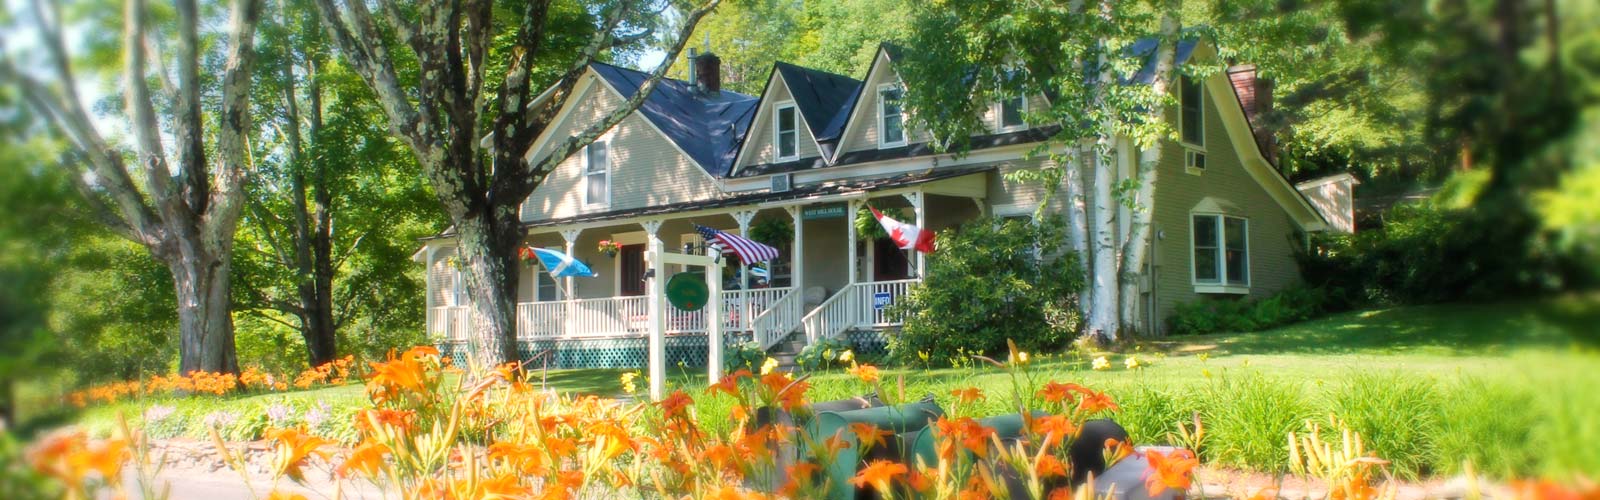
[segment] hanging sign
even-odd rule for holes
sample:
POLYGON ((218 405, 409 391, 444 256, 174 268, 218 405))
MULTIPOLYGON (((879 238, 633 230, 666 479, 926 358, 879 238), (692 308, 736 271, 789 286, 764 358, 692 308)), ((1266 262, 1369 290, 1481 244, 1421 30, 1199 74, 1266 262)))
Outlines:
POLYGON ((684 272, 673 275, 666 283, 665 288, 666 298, 671 305, 681 310, 690 312, 702 309, 710 299, 710 292, 703 273, 695 272, 684 272))
POLYGON ((874 293, 872 303, 875 310, 882 310, 888 307, 892 302, 892 293, 888 292, 879 292, 874 293))
POLYGON ((807 207, 802 210, 802 220, 816 220, 837 218, 841 218, 845 216, 847 210, 845 204, 833 204, 829 205, 822 205, 807 207))

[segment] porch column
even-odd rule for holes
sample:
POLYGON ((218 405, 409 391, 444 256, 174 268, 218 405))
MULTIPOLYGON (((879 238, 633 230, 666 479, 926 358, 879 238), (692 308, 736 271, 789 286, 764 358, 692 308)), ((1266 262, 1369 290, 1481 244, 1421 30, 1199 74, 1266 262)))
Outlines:
POLYGON ((792 218, 794 234, 791 246, 791 285, 800 295, 803 307, 804 288, 803 283, 804 270, 803 265, 803 243, 804 239, 803 222, 803 208, 799 206, 788 206, 784 208, 792 218))
MULTIPOLYGON (((903 194, 910 202, 915 212, 915 225, 922 230, 928 230, 926 215, 926 198, 924 193, 920 191, 912 192, 903 194)), ((917 279, 925 278, 926 266, 925 254, 920 251, 912 250, 915 256, 916 274, 917 279)))
POLYGON ((648 362, 648 372, 651 398, 655 401, 661 401, 665 396, 665 349, 664 334, 666 329, 663 305, 666 267, 661 256, 664 252, 664 246, 657 233, 663 221, 643 221, 641 225, 647 234, 647 254, 654 257, 648 263, 651 274, 647 282, 648 362))
MULTIPOLYGON (((563 321, 563 331, 566 337, 576 335, 576 314, 575 278, 569 276, 564 278, 565 308, 565 317, 563 321)), ((565 243, 564 249, 566 254, 575 258, 575 244, 581 235, 582 229, 570 229, 560 231, 565 243)))
MULTIPOLYGON (((749 330, 751 325, 749 303, 750 295, 749 265, 741 260, 740 265, 740 278, 739 307, 740 330, 749 330)), ((738 211, 731 214, 738 224, 741 237, 750 238, 750 224, 756 214, 755 210, 738 211)), ((771 269, 769 264, 769 279, 771 269)))
POLYGON ((858 236, 855 228, 854 221, 864 201, 853 199, 847 202, 847 212, 845 224, 847 232, 848 276, 847 285, 854 285, 858 280, 858 258, 857 254, 858 242, 858 236))

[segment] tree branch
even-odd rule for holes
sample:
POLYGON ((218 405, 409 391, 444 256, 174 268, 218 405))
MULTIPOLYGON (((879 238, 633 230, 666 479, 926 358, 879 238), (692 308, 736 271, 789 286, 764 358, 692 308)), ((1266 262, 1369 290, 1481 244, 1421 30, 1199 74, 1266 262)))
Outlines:
MULTIPOLYGON (((124 83, 127 89, 124 98, 125 109, 131 119, 132 131, 138 145, 138 155, 152 199, 164 219, 170 222, 189 220, 189 206, 184 204, 176 191, 159 134, 160 127, 146 80, 145 25, 147 17, 145 0, 128 0, 125 11, 124 60, 125 66, 124 83)), ((184 150, 186 137, 179 135, 179 149, 184 150)), ((185 117, 181 116, 177 123, 183 123, 185 117)), ((198 92, 195 88, 196 100, 198 92)))
POLYGON ((389 119, 389 129, 420 157, 427 157, 435 148, 434 140, 420 135, 418 127, 420 116, 400 85, 399 78, 390 57, 369 17, 359 15, 365 12, 364 7, 354 7, 362 0, 348 0, 352 8, 346 11, 335 5, 333 0, 315 0, 326 32, 350 64, 374 92, 389 119))
POLYGON ((261 11, 260 0, 234 0, 233 5, 230 38, 231 42, 223 77, 223 93, 218 145, 221 165, 216 168, 213 177, 214 189, 210 192, 207 210, 203 213, 200 225, 206 239, 216 242, 231 242, 239 215, 243 208, 244 187, 250 166, 244 163, 249 158, 248 137, 254 131, 249 104, 254 58, 254 35, 261 11))

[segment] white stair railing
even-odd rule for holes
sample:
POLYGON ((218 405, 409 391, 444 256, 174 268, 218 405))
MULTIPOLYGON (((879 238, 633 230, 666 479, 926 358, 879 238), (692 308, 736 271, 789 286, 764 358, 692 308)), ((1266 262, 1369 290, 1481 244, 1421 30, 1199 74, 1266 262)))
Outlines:
POLYGON ((909 292, 911 286, 922 281, 918 279, 855 283, 845 287, 802 318, 802 322, 808 343, 814 343, 822 339, 835 337, 853 328, 868 328, 894 326, 901 323, 889 313, 890 306, 909 292))
POLYGON ((901 321, 889 313, 892 305, 908 294, 912 285, 920 282, 918 279, 857 283, 854 290, 859 296, 859 303, 860 310, 857 316, 858 321, 855 326, 859 328, 875 328, 901 325, 901 321))
POLYGON ((803 295, 798 290, 790 289, 781 289, 788 291, 767 306, 765 310, 754 318, 752 322, 752 332, 761 349, 766 350, 784 339, 800 325, 803 314, 803 295))

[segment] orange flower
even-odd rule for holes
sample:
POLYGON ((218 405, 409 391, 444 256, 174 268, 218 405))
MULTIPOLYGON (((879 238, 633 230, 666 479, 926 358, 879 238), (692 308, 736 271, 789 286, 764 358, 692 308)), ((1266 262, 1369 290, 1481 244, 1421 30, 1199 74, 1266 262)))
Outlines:
POLYGON ((666 418, 670 419, 687 417, 687 408, 694 403, 691 398, 681 390, 676 390, 671 394, 659 403, 666 418))
POLYGON ((525 475, 543 475, 547 473, 542 450, 537 445, 522 445, 504 442, 498 442, 491 445, 488 450, 488 455, 491 460, 501 460, 512 468, 525 475))
POLYGON ((1112 464, 1132 454, 1133 451, 1132 446, 1129 442, 1123 441, 1113 438, 1109 438, 1105 440, 1103 445, 1106 458, 1106 463, 1108 467, 1112 464))
POLYGON ((741 378, 745 378, 753 376, 752 371, 741 369, 733 373, 724 377, 715 384, 707 388, 707 393, 724 392, 729 395, 737 398, 739 395, 738 383, 741 378))
POLYGON ((995 433, 994 429, 986 427, 969 417, 963 417, 953 420, 948 420, 941 417, 935 424, 936 436, 942 438, 938 443, 939 456, 946 460, 953 460, 955 456, 955 444, 958 443, 968 451, 982 458, 987 458, 989 450, 990 437, 995 433))
POLYGON ((349 477, 352 471, 361 473, 368 477, 376 478, 379 469, 383 464, 384 456, 390 452, 389 448, 382 444, 369 441, 364 441, 353 450, 346 459, 336 470, 339 477, 349 477))
POLYGON ((741 491, 737 487, 730 485, 724 485, 703 498, 706 500, 754 500, 764 498, 762 495, 756 493, 741 491))
POLYGON ((854 366, 848 370, 849 373, 867 384, 876 384, 881 379, 879 369, 872 365, 867 365, 863 364, 854 366))
POLYGON ((391 429, 405 435, 413 430, 417 416, 415 411, 411 410, 377 409, 366 409, 355 414, 355 424, 358 429, 369 432, 376 430, 375 426, 380 428, 391 429))
POLYGON ((955 397, 957 401, 964 404, 979 400, 983 398, 982 390, 975 387, 968 387, 968 388, 952 390, 951 394, 955 397))
POLYGON ((276 456, 274 460, 274 469, 276 475, 286 475, 298 482, 303 480, 301 469, 307 459, 314 455, 327 459, 328 453, 320 449, 332 442, 306 433, 300 429, 291 428, 289 429, 270 429, 265 433, 268 439, 274 441, 276 456))
POLYGON ((1277 490, 1270 488, 1257 489, 1254 494, 1244 498, 1241 500, 1276 500, 1278 497, 1277 490))
POLYGON ((903 464, 897 463, 886 460, 875 460, 864 468, 854 477, 850 479, 851 483, 860 488, 870 485, 882 492, 888 492, 891 481, 897 477, 906 475, 909 469, 903 464))
POLYGON ((301 494, 284 492, 277 490, 273 490, 266 498, 266 500, 307 500, 307 497, 301 494))
POLYGON ((1108 394, 1092 391, 1086 391, 1083 399, 1078 402, 1078 411, 1086 415, 1097 413, 1105 410, 1118 411, 1121 409, 1108 394))
POLYGON ((874 446, 887 444, 883 438, 894 435, 893 431, 882 430, 872 424, 861 422, 849 424, 849 429, 856 437, 859 445, 863 450, 873 448, 874 446))
POLYGON ((1076 425, 1066 416, 1058 415, 1051 415, 1033 419, 1033 432, 1037 435, 1042 437, 1043 447, 1048 448, 1062 442, 1066 437, 1075 435, 1077 431, 1076 425))
POLYGON ((1054 403, 1064 403, 1073 401, 1075 398, 1075 393, 1086 393, 1091 391, 1077 384, 1067 383, 1060 383, 1052 381, 1046 384, 1037 394, 1047 402, 1054 403))
POLYGON ((401 359, 395 359, 392 352, 388 361, 370 364, 372 369, 367 386, 369 394, 378 404, 399 396, 403 392, 419 393, 425 391, 427 380, 426 367, 414 359, 412 353, 416 347, 401 359))
POLYGON ((1145 485, 1151 496, 1155 496, 1169 488, 1185 491, 1189 488, 1192 478, 1192 472, 1199 462, 1191 451, 1179 449, 1166 454, 1155 450, 1144 451, 1144 455, 1150 467, 1146 472, 1145 485))
POLYGON ((1511 497, 1520 500, 1588 500, 1600 497, 1600 489, 1586 494, 1581 493, 1549 480, 1531 481, 1521 480, 1510 483, 1512 493, 1511 497))
POLYGON ((1034 463, 1035 472, 1040 478, 1063 477, 1067 476, 1068 472, 1064 464, 1056 456, 1047 453, 1040 456, 1038 460, 1034 463))

